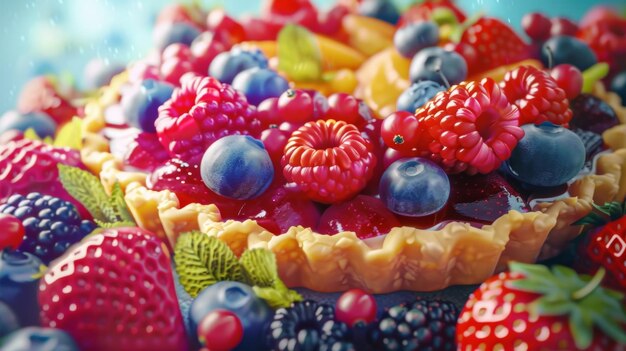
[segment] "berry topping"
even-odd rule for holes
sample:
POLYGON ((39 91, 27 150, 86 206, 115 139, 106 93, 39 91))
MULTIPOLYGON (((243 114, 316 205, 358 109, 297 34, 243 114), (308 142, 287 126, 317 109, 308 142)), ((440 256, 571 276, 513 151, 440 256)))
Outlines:
POLYGON ((334 310, 332 306, 315 302, 310 300, 296 302, 291 307, 278 309, 270 326, 269 336, 268 340, 270 349, 279 351, 296 350, 344 350, 352 347, 349 337, 349 330, 346 324, 334 320, 334 310))
POLYGON ((141 170, 152 171, 169 160, 169 154, 168 152, 159 141, 157 134, 143 132, 136 135, 132 142, 126 146, 126 152, 124 156, 124 163, 141 170))
POLYGON ((486 78, 479 82, 463 83, 437 95, 416 112, 418 127, 422 144, 429 140, 428 150, 421 148, 417 151, 429 153, 431 158, 443 166, 448 173, 466 172, 471 174, 480 173, 484 174, 497 170, 501 163, 509 158, 518 141, 524 135, 519 125, 519 111, 516 106, 510 104, 500 87, 491 78, 486 78))
POLYGON ((83 167, 79 151, 67 148, 57 148, 39 141, 26 139, 22 139, 0 145, 0 202, 13 194, 32 192, 38 192, 56 197, 73 203, 84 218, 90 218, 88 211, 67 193, 59 181, 57 164, 63 164, 76 167, 83 167))
POLYGON ((369 196, 363 195, 359 195, 345 202, 334 204, 327 208, 322 215, 317 226, 317 232, 331 235, 343 231, 354 231, 358 237, 362 239, 386 234, 394 228, 400 226, 399 222, 396 218, 379 199, 369 196))
POLYGON ((581 71, 577 68, 571 65, 567 64, 561 64, 556 66, 550 70, 550 76, 554 79, 558 86, 564 90, 568 99, 571 100, 577 97, 581 93, 583 85, 583 77, 581 71))
POLYGON ((410 80, 414 83, 424 80, 429 80, 443 85, 452 84, 458 84, 467 78, 468 72, 468 66, 463 57, 455 51, 448 51, 439 47, 429 47, 418 52, 412 59, 409 72, 410 80))
POLYGON ((217 309, 211 312, 206 316, 198 326, 197 334, 201 343, 211 351, 229 351, 237 347, 243 337, 243 327, 238 317, 230 311, 217 309))
POLYGON ((516 69, 506 73, 504 79, 500 84, 504 93, 510 102, 518 107, 520 115, 520 124, 524 124, 533 123, 537 124, 547 121, 561 125, 566 125, 571 120, 572 115, 566 95, 565 91, 558 86, 556 81, 547 73, 541 70, 531 66, 521 66, 516 69))
POLYGON ((397 110, 410 112, 412 114, 430 100, 438 93, 446 90, 442 85, 433 81, 425 80, 413 84, 408 88, 398 97, 397 104, 397 110))
POLYGON ((314 113, 314 105, 313 96, 302 90, 289 89, 281 94, 278 99, 277 106, 279 115, 283 121, 301 125, 311 120, 314 113))
POLYGON ((187 350, 187 338, 176 294, 169 254, 164 251, 164 245, 154 234, 139 228, 115 228, 92 236, 71 248, 68 253, 54 263, 41 279, 39 289, 39 304, 41 308, 41 319, 44 326, 63 329, 72 335, 82 350, 134 350, 139 351, 158 350, 187 350))
POLYGON ((571 101, 571 108, 573 112, 573 117, 570 123, 571 126, 590 131, 599 134, 603 133, 606 130, 619 124, 619 121, 615 112, 611 106, 601 99, 589 94, 582 94, 575 99, 571 101))
POLYGON ((377 311, 377 306, 376 301, 373 296, 359 289, 350 289, 342 294, 337 301, 335 306, 336 314, 336 319, 341 322, 346 324, 351 327, 360 322, 368 324, 372 322, 376 319, 377 311))
POLYGON ((234 134, 249 134, 255 136, 261 132, 261 122, 255 116, 255 111, 253 107, 249 106, 245 98, 230 86, 222 83, 211 77, 195 77, 184 81, 182 87, 175 89, 171 99, 165 102, 159 109, 159 116, 155 123, 157 133, 162 144, 169 152, 172 157, 179 157, 188 162, 195 164, 199 163, 207 147, 223 136, 234 134))
POLYGON ((490 224, 498 218, 512 210, 524 213, 531 210, 520 194, 496 171, 486 175, 475 175, 471 176, 463 175, 456 175, 450 176, 451 190, 450 198, 448 206, 446 210, 446 217, 455 220, 459 220, 490 224))
POLYGON ((439 41, 439 28, 436 23, 429 21, 421 21, 417 22, 412 22, 405 25, 397 30, 394 35, 394 44, 397 50, 405 57, 410 59, 419 51, 427 47, 436 46, 439 41))
POLYGON ((570 36, 554 36, 544 43, 541 50, 541 61, 545 67, 550 67, 565 63, 573 65, 582 72, 599 62, 596 56, 587 43, 570 36))
POLYGON ((270 185, 274 176, 274 168, 270 156, 264 147, 262 142, 249 136, 237 135, 230 135, 220 139, 207 148, 201 162, 201 176, 206 186, 217 194, 232 199, 243 200, 255 198, 262 194, 270 185))
POLYGON ((248 69, 256 67, 259 68, 267 68, 268 64, 267 58, 258 50, 245 50, 236 45, 230 51, 222 52, 214 58, 209 67, 209 75, 217 79, 223 83, 231 84, 236 76, 240 73, 248 69))
POLYGON ((556 17, 551 19, 550 35, 553 36, 564 35, 571 36, 575 36, 578 31, 578 27, 576 23, 569 19, 564 17, 556 17))
POLYGON ((541 42, 547 40, 550 36, 550 32, 552 25, 550 19, 543 14, 538 12, 532 12, 534 13, 529 13, 523 16, 521 24, 524 31, 533 41, 541 42))
POLYGON ((77 109, 63 96, 59 92, 57 88, 51 79, 44 76, 31 79, 23 88, 18 99, 17 108, 20 113, 43 112, 52 118, 57 124, 61 124, 70 121, 74 116, 78 115, 77 109))
POLYGON ((66 251, 70 245, 74 244, 93 231, 96 227, 94 223, 88 220, 82 220, 75 207, 69 202, 53 197, 36 193, 31 193, 25 196, 15 194, 9 198, 6 204, 0 205, 0 213, 14 216, 22 222, 25 231, 22 243, 18 249, 31 253, 38 257, 46 264, 58 257, 66 251))
MULTIPOLYGON (((25 230, 21 220, 14 216, 9 214, 0 213, 0 233, 0 252, 6 248, 10 248, 14 250, 18 249, 18 248, 23 241, 23 238, 25 234, 25 230)), ((4 205, 0 205, 1 209, 4 205)))
POLYGON ((285 154, 282 159, 283 173, 287 181, 295 183, 310 199, 324 203, 332 203, 349 199, 363 189, 373 174, 377 159, 371 149, 371 144, 366 141, 355 126, 342 121, 326 120, 320 120, 316 122, 309 122, 294 132, 290 138, 285 148, 285 154))
POLYGON ((128 124, 149 133, 155 133, 155 128, 154 123, 158 116, 158 108, 171 97, 174 88, 169 84, 148 79, 143 81, 135 86, 129 91, 124 93, 121 103, 123 108, 124 116, 128 124))
POLYGON ((412 303, 393 306, 381 316, 373 334, 376 350, 441 350, 451 351, 456 350, 455 334, 456 330, 456 323, 459 312, 458 308, 451 302, 435 300, 419 300, 412 303))
POLYGON ((539 125, 529 124, 522 127, 525 134, 506 162, 505 168, 510 175, 521 182, 539 187, 551 187, 563 184, 574 178, 580 171, 584 165, 586 156, 585 146, 579 137, 573 132, 566 128, 546 122, 539 125))

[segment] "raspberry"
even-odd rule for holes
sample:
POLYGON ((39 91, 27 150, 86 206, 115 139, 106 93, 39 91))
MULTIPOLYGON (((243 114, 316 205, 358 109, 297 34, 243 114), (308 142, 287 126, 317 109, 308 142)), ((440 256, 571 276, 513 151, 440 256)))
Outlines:
POLYGON ((479 82, 462 83, 445 92, 440 93, 415 112, 418 122, 419 143, 417 151, 425 154, 438 163, 449 173, 465 172, 469 174, 481 173, 486 174, 497 169, 501 163, 509 158, 512 151, 524 134, 519 125, 519 110, 509 102, 495 81, 490 78, 485 78, 479 82), (422 145, 428 145, 426 151, 422 145))
POLYGON ((170 100, 166 101, 159 109, 159 116, 155 122, 157 133, 160 141, 172 157, 176 157, 193 164, 199 164, 204 152, 213 142, 226 135, 239 134, 251 135, 257 137, 263 129, 262 123, 256 116, 254 107, 250 106, 244 96, 233 89, 230 85, 224 84, 211 77, 194 77, 189 79, 182 79, 182 86, 174 91, 170 100))
POLYGON ((169 154, 160 143, 156 134, 143 132, 136 136, 131 144, 127 146, 127 150, 124 156, 124 162, 128 165, 143 170, 152 171, 164 163, 169 160, 169 154))
POLYGON ((25 196, 19 195, 14 195, 9 198, 6 204, 0 205, 0 213, 12 215, 21 220, 25 230, 24 238, 19 250, 31 253, 38 257, 46 264, 63 254, 69 246, 77 242, 90 233, 96 228, 95 224, 88 220, 82 220, 73 204, 55 197, 34 192, 25 196))
POLYGON ((284 175, 287 180, 294 183, 312 200, 324 203, 332 203, 349 199, 363 189, 373 174, 377 159, 372 150, 371 144, 366 141, 355 126, 342 121, 326 120, 319 120, 315 122, 308 122, 293 133, 287 143, 282 161, 284 175))
POLYGON ((501 88, 510 102, 518 107, 520 112, 520 124, 524 124, 533 123, 538 124, 547 121, 560 125, 566 125, 572 119, 572 112, 569 108, 569 103, 564 90, 560 88, 554 79, 547 73, 541 70, 531 66, 520 66, 514 70, 506 73, 504 79, 500 84, 501 88))
POLYGON ((626 69, 626 19, 614 16, 581 28, 577 36, 589 45, 597 56, 599 62, 608 62, 612 71, 617 72, 626 69))
POLYGON ((57 164, 60 163, 71 166, 84 168, 80 158, 80 151, 67 148, 57 148, 39 141, 24 139, 9 142, 0 146, 0 203, 14 194, 23 194, 31 192, 38 192, 56 197, 73 203, 78 208, 81 215, 85 218, 91 218, 87 210, 78 202, 66 192, 58 178, 57 164))

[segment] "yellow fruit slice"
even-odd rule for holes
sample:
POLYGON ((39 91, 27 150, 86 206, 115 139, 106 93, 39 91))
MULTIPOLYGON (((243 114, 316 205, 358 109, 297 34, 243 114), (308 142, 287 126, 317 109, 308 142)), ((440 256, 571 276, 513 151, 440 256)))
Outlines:
POLYGON ((365 62, 366 58, 362 53, 342 43, 330 38, 320 35, 315 35, 320 48, 324 71, 331 71, 345 68, 355 70, 359 68, 363 62, 365 62))
POLYGON ((368 62, 364 64, 357 74, 362 85, 359 92, 362 99, 375 111, 383 118, 396 110, 396 102, 401 93, 411 84, 408 79, 409 62, 398 54, 394 48, 390 48, 371 58, 372 62, 368 62), (364 73, 365 69, 372 73, 364 73))
POLYGON ((385 49, 393 46, 393 38, 395 31, 395 27, 388 23, 374 18, 363 16, 350 14, 345 16, 342 22, 343 30, 348 34, 350 46, 354 48, 369 57, 385 49))

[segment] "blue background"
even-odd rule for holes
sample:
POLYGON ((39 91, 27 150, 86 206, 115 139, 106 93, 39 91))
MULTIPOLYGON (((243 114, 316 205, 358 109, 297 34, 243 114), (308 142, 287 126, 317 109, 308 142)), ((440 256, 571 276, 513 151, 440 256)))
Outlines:
MULTIPOLYGON (((124 63, 141 57, 150 50, 152 39, 151 32, 153 23, 159 9, 173 0, 35 0, 31 1, 11 0, 0 0, 0 113, 13 108, 22 85, 32 76, 51 73, 73 78, 79 86, 84 67, 94 57, 110 62, 124 63)), ((521 17, 526 12, 540 10, 550 15, 564 15, 577 20, 592 5, 602 2, 626 7, 626 0, 591 1, 587 0, 456 0, 465 11, 474 12, 480 10, 490 15, 498 16, 518 28, 521 17)), ((200 2, 206 8, 221 6, 231 13, 243 14, 258 11, 260 0, 205 0, 200 2)), ((334 0, 315 0, 322 8, 327 7, 334 0)), ((411 0, 395 0, 401 6, 406 6, 411 0)))

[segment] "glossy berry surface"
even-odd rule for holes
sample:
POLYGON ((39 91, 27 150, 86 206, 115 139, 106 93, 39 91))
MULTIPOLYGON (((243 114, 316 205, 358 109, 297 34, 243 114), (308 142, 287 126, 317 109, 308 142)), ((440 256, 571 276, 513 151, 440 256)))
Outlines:
POLYGON ((0 213, 12 215, 22 221, 25 232, 22 243, 18 249, 31 253, 38 257, 46 264, 63 254, 69 246, 79 241, 94 230, 96 226, 92 221, 82 220, 74 205, 69 202, 47 195, 42 195, 38 193, 31 193, 25 196, 15 194, 7 200, 6 204, 0 205, 0 213))
POLYGON ((581 71, 577 68, 571 65, 567 64, 560 64, 550 69, 550 75, 556 82, 559 87, 564 90, 568 99, 571 100, 577 97, 581 93, 583 84, 583 79, 581 71))
POLYGON ((316 231, 320 233, 333 234, 344 231, 350 231, 355 232, 358 237, 362 239, 384 235, 400 224, 394 214, 389 211, 383 202, 377 198, 365 195, 357 195, 356 197, 341 203, 333 204, 325 210, 319 220, 316 231))
POLYGON ((547 40, 550 36, 550 32, 552 25, 550 19, 543 14, 538 12, 533 12, 527 14, 523 16, 521 24, 524 31, 533 41, 543 41, 547 40))
POLYGON ((619 124, 619 120, 615 112, 611 106, 604 101, 590 94, 582 94, 571 102, 571 108, 573 112, 573 117, 571 122, 571 126, 596 133, 601 134, 606 130, 619 124))
POLYGON ((79 351, 78 347, 71 336, 66 332, 60 329, 35 327, 27 327, 14 332, 9 335, 3 340, 2 347, 2 351, 47 351, 51 350, 60 351, 79 351))
POLYGON ((422 21, 420 22, 413 22, 405 25, 396 31, 393 39, 395 48, 405 57, 410 59, 419 51, 427 47, 436 46, 439 41, 439 28, 436 23, 428 21, 422 21))
POLYGON ((622 106, 626 106, 626 71, 623 71, 615 76, 611 82, 611 86, 610 87, 611 91, 615 92, 621 99, 622 103, 622 106))
POLYGON ((436 212, 443 208, 448 200, 450 189, 449 179, 444 171, 432 161, 422 158, 415 157, 400 159, 389 166, 382 175, 379 186, 380 198, 389 210, 397 214, 413 217, 425 216, 436 212))
POLYGON ((383 120, 381 128, 381 136, 383 140, 388 147, 399 151, 404 154, 409 155, 416 147, 421 140, 420 135, 417 131, 418 127, 418 122, 416 117, 411 112, 403 111, 399 111, 391 114, 383 120))
POLYGON ((229 351, 237 347, 243 337, 243 327, 238 317, 233 313, 227 310, 222 310, 218 309, 211 312, 204 317, 198 326, 197 334, 201 343, 211 351, 229 351))
POLYGON ((6 248, 10 248, 14 250, 18 249, 23 240, 25 234, 25 230, 21 220, 14 216, 10 214, 0 213, 0 250, 4 250, 6 248))
POLYGON ((230 198, 241 200, 254 198, 259 196, 268 188, 274 177, 274 168, 270 156, 264 147, 262 142, 249 136, 234 135, 221 138, 210 146, 206 151, 201 162, 201 176, 206 186, 219 195, 230 198))
POLYGON ((158 136, 162 144, 169 152, 171 157, 177 157, 193 164, 198 165, 207 148, 214 142, 225 135, 242 134, 257 136, 262 130, 261 122, 255 117, 255 108, 249 105, 244 96, 227 84, 223 84, 211 77, 195 77, 184 81, 181 87, 174 90, 173 96, 159 108, 159 116, 155 123, 158 136))
POLYGON ((313 98, 310 94, 302 90, 289 89, 282 93, 278 99, 277 105, 278 113, 282 121, 284 121, 300 125, 312 120, 315 108, 313 98))
POLYGON ((198 74, 206 75, 209 70, 210 65, 214 60, 218 54, 228 51, 230 47, 228 44, 224 43, 216 33, 208 32, 204 32, 193 40, 190 46, 190 51, 193 58, 193 63, 194 71, 200 73, 198 74))
POLYGON ((8 111, 0 117, 0 135, 10 130, 16 130, 24 132, 28 129, 33 129, 40 138, 54 137, 57 126, 56 122, 46 114, 41 112, 33 112, 22 114, 16 111, 8 111))
POLYGON ((240 73, 251 68, 267 68, 268 64, 267 58, 258 49, 252 50, 245 50, 238 47, 234 47, 229 51, 218 54, 209 66, 208 74, 223 83, 231 84, 236 76, 240 73))
POLYGON ((172 85, 165 83, 152 80, 145 80, 135 87, 131 91, 124 94, 121 101, 125 117, 128 124, 149 133, 155 133, 156 129, 154 124, 158 116, 158 108, 166 101, 171 98, 174 88, 172 85))
POLYGON ((345 93, 335 93, 328 97, 327 104, 328 104, 326 112, 323 117, 326 119, 333 119, 339 121, 344 121, 347 123, 352 124, 358 127, 362 127, 364 124, 373 119, 371 112, 367 106, 363 102, 352 95, 345 93))
POLYGON ((68 253, 51 265, 40 281, 38 300, 41 307, 41 321, 43 326, 54 327, 64 330, 72 336, 81 350, 103 351, 108 350, 134 350, 138 351, 187 349, 187 337, 176 294, 171 261, 164 243, 155 234, 136 227, 120 227, 106 230, 91 236, 71 247, 68 253))
POLYGON ((266 327, 270 323, 272 316, 272 311, 268 305, 262 300, 257 297, 250 286, 237 282, 221 281, 202 290, 193 302, 189 314, 192 329, 195 332, 207 315, 216 310, 225 310, 231 312, 237 316, 243 328, 243 337, 236 350, 240 351, 256 349, 264 342, 266 335, 266 327))
POLYGON ((360 132, 355 126, 342 121, 326 120, 320 120, 316 122, 308 122, 292 134, 285 148, 285 153, 282 159, 283 173, 288 182, 294 183, 311 200, 324 203, 333 203, 348 199, 355 195, 363 189, 373 174, 377 159, 371 149, 371 145, 361 136, 360 132))
POLYGON ((544 123, 540 125, 523 125, 525 135, 514 150, 510 159, 506 162, 507 170, 513 177, 524 183, 536 186, 545 187, 557 186, 566 183, 577 175, 584 165, 586 152, 584 145, 579 137, 571 131, 562 127, 549 123, 544 123))
POLYGON ((341 322, 351 327, 360 322, 368 324, 374 321, 377 315, 377 306, 376 301, 373 296, 359 289, 350 289, 342 294, 336 302, 335 309, 336 319, 341 322))
POLYGON ((457 84, 466 79, 468 72, 468 67, 463 57, 454 51, 447 51, 439 47, 430 47, 419 51, 413 58, 410 67, 410 79, 413 83, 423 80, 429 80, 444 85, 446 85, 441 75, 442 73, 451 85, 457 84), (441 70, 441 74, 436 71, 441 70))
POLYGON ((171 44, 178 43, 184 44, 188 46, 192 43, 195 38, 199 36, 202 33, 194 26, 184 22, 178 22, 174 23, 163 23, 156 26, 153 35, 154 47, 161 51, 171 44))
POLYGON ((146 171, 153 171, 170 159, 169 153, 168 152, 159 141, 157 134, 143 132, 136 135, 130 144, 126 144, 125 147, 126 151, 123 158, 125 164, 138 169, 146 171))
POLYGON ((22 89, 17 102, 17 109, 19 113, 43 112, 52 118, 58 125, 69 121, 78 114, 77 108, 73 106, 67 97, 60 93, 58 88, 51 78, 46 76, 39 76, 28 81, 22 89))
POLYGON ((0 252, 0 286, 4 287, 0 291, 0 301, 5 303, 10 306, 14 313, 20 326, 36 326, 40 325, 39 315, 40 313, 40 307, 37 301, 38 287, 43 263, 40 259, 30 253, 5 249, 0 252))
POLYGON ((234 88, 244 94, 249 102, 254 105, 257 105, 264 100, 271 97, 278 97, 284 92, 290 88, 287 80, 274 71, 266 68, 250 68, 238 74, 234 79, 232 84, 234 88))
POLYGON ((419 300, 412 303, 394 306, 382 315, 375 327, 373 335, 375 350, 432 350, 451 351, 456 350, 455 336, 456 332, 456 323, 459 312, 458 308, 451 302, 435 300, 419 300))
POLYGON ((553 66, 561 64, 570 64, 576 67, 582 72, 597 63, 597 57, 590 47, 582 41, 574 37, 558 35, 548 39, 543 45, 541 52, 541 61, 545 67, 549 67, 549 56, 547 48, 552 51, 552 62, 553 66))
POLYGON ((358 13, 364 16, 372 17, 387 22, 391 24, 396 24, 400 18, 400 14, 398 10, 392 1, 388 0, 365 0, 360 3, 358 9, 358 13))
POLYGON ((553 36, 565 35, 568 36, 576 36, 579 28, 578 28, 577 24, 568 18, 564 17, 555 17, 551 19, 550 35, 553 36))
POLYGON ((263 144, 271 159, 275 169, 279 169, 281 159, 284 153, 284 149, 290 136, 290 133, 279 129, 280 128, 268 128, 262 132, 259 139, 263 142, 263 144))
POLYGON ((4 302, 0 300, 0 338, 3 338, 12 332, 18 330, 20 327, 17 317, 9 306, 4 302))
POLYGON ((353 349, 348 326, 334 319, 334 310, 332 306, 325 304, 321 304, 311 300, 307 300, 294 303, 290 308, 281 308, 276 311, 269 327, 268 346, 271 350, 283 351, 294 350, 349 350, 353 349))
POLYGON ((246 36, 246 32, 242 25, 226 13, 224 9, 217 8, 211 10, 207 16, 206 23, 208 31, 215 33, 221 41, 231 44, 238 43, 244 40, 246 36))
POLYGON ((405 111, 413 113, 431 99, 438 93, 447 89, 444 86, 436 82, 428 80, 424 80, 413 84, 402 93, 398 98, 396 107, 398 111, 405 111))

